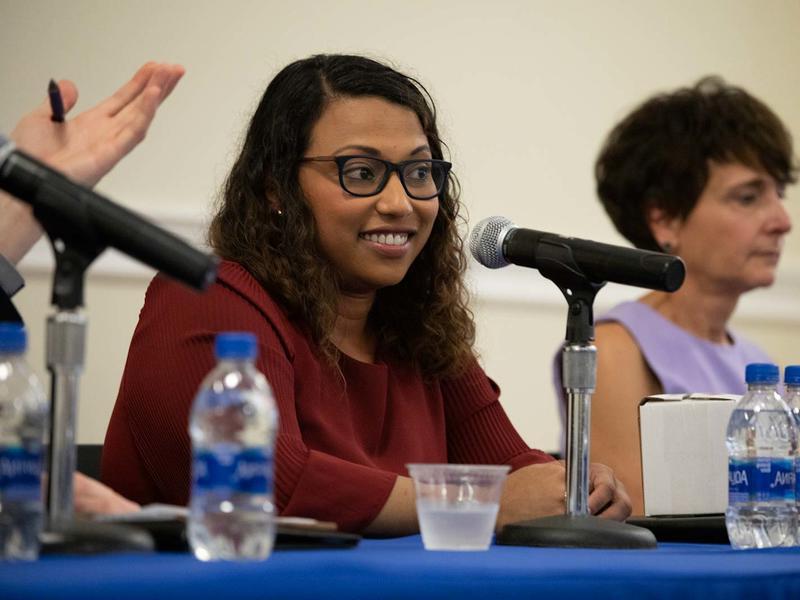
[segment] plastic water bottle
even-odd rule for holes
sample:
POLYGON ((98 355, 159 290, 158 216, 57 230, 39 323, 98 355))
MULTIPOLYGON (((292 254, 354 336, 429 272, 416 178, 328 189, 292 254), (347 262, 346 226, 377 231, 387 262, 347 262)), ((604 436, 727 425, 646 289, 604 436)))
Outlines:
POLYGON ((786 404, 776 391, 780 371, 775 364, 751 364, 746 367, 746 381, 749 389, 736 404, 728 425, 726 442, 729 458, 729 504, 726 514, 726 525, 731 545, 735 548, 761 548, 794 545, 797 509, 795 505, 794 462, 797 446, 797 435, 793 418, 786 404))
POLYGON ((13 559, 36 560, 39 550, 39 534, 42 526, 43 514, 42 485, 43 453, 48 417, 48 405, 39 382, 28 366, 24 358, 27 340, 23 324, 2 322, 0 326, 0 559, 13 559))
POLYGON ((795 483, 796 505, 798 509, 798 527, 795 533, 795 545, 800 545, 800 366, 795 365, 785 367, 784 380, 784 398, 795 420, 796 431, 798 432, 798 450, 795 460, 795 483))
POLYGON ((201 560, 264 560, 271 554, 275 535, 275 514, 272 491, 273 475, 273 453, 277 427, 277 415, 272 392, 264 376, 254 366, 257 350, 256 337, 249 333, 221 333, 216 337, 215 352, 218 363, 204 380, 195 399, 190 418, 190 435, 193 447, 192 486, 188 527, 189 542, 196 557, 201 560))

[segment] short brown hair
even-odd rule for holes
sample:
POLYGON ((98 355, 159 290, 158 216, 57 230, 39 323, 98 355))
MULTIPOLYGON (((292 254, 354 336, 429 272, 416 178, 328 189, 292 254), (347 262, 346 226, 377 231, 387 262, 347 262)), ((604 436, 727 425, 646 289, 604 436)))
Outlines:
POLYGON ((765 104, 741 88, 727 84, 719 76, 704 77, 692 87, 654 96, 646 101, 615 126, 606 139, 595 165, 595 175, 598 196, 618 231, 639 249, 660 250, 647 222, 648 209, 658 207, 669 217, 686 218, 693 209, 707 183, 710 161, 721 163, 737 162, 767 172, 781 187, 796 182, 797 168, 793 152, 791 135, 776 114, 765 104))

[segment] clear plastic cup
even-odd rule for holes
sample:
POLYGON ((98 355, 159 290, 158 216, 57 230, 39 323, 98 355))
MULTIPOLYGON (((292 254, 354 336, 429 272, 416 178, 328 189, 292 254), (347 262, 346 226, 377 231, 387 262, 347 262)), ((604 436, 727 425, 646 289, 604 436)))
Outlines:
POLYGON ((474 551, 487 550, 491 542, 497 516, 502 487, 510 466, 447 464, 407 464, 408 469, 414 484, 419 525, 424 546, 427 550, 474 551))

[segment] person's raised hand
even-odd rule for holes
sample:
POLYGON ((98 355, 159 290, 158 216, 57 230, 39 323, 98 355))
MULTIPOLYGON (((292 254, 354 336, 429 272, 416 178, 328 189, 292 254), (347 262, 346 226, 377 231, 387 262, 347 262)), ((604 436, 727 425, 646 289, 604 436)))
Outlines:
MULTIPOLYGON (((184 73, 183 66, 150 62, 142 66, 131 79, 108 98, 63 123, 52 122, 49 102, 46 98, 41 105, 20 120, 10 135, 19 148, 62 171, 78 182, 91 187, 143 139, 159 105, 172 91, 184 73)), ((58 83, 67 115, 77 101, 78 93, 74 83, 63 80, 58 83)))
MULTIPOLYGON (((143 139, 161 102, 170 94, 184 73, 180 65, 162 64, 151 62, 142 66, 131 79, 108 98, 63 123, 52 122, 49 100, 45 99, 41 105, 23 117, 12 132, 11 137, 20 149, 66 174, 79 183, 92 187, 143 139)), ((33 216, 30 206, 15 200, 7 194, 0 193, 0 253, 13 264, 17 263, 43 234, 41 228, 33 216)), ((75 106, 78 96, 77 87, 67 79, 58 83, 66 114, 75 106)))

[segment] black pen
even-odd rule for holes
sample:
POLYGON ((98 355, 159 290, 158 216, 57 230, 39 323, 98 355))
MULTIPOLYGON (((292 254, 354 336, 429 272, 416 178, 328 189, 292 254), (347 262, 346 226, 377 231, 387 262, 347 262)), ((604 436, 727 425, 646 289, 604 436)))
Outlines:
POLYGON ((60 90, 55 81, 51 79, 48 86, 48 94, 52 113, 51 117, 51 121, 60 123, 64 121, 64 108, 63 101, 60 90))

